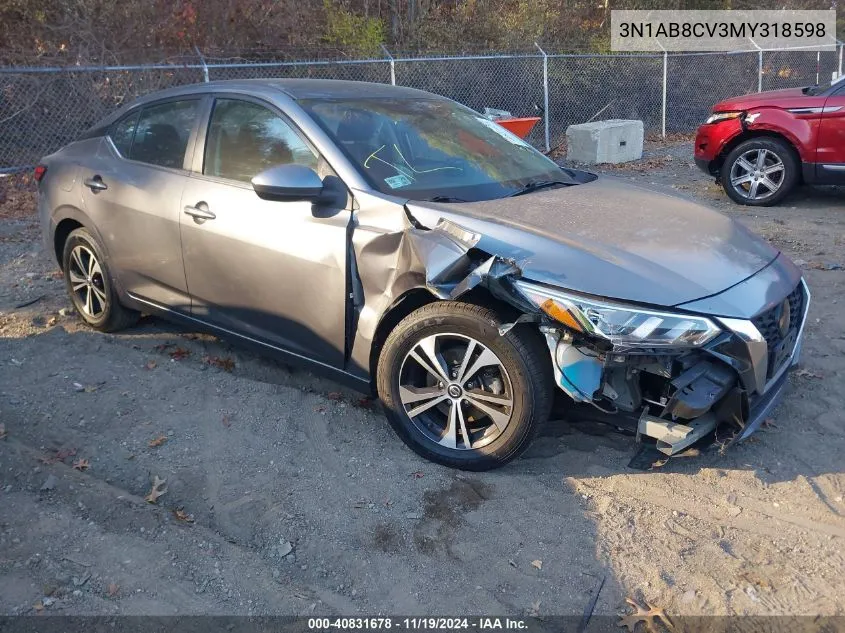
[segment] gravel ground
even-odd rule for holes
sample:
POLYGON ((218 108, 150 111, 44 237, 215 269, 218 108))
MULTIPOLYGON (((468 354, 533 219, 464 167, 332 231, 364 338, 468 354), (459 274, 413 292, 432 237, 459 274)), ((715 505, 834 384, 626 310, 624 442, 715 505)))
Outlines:
POLYGON ((688 452, 651 471, 630 470, 633 439, 596 425, 554 423, 523 458, 494 473, 462 474, 420 460, 393 435, 374 403, 331 382, 260 357, 216 339, 148 318, 128 332, 106 336, 83 327, 73 313, 54 263, 40 252, 30 193, 8 190, 0 199, 0 483, 0 614, 581 614, 602 584, 594 612, 609 615, 626 613, 625 596, 658 605, 671 614, 842 614, 845 609, 845 476, 843 472, 845 441, 845 324, 837 304, 845 278, 845 196, 834 188, 803 189, 774 210, 737 208, 691 164, 689 143, 649 146, 645 159, 607 172, 674 190, 711 204, 742 221, 799 262, 813 291, 802 368, 790 376, 791 390, 767 427, 743 444, 721 452, 715 447, 688 452), (155 478, 165 479, 155 503, 146 502, 155 478))

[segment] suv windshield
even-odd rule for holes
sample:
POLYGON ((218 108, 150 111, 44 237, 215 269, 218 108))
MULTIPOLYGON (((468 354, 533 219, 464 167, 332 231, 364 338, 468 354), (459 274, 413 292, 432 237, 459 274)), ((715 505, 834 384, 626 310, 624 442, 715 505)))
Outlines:
POLYGON ((315 99, 298 102, 336 141, 375 190, 411 199, 450 202, 489 200, 557 185, 573 185, 586 180, 577 172, 562 169, 529 145, 494 122, 467 108, 451 101, 436 99, 315 99))

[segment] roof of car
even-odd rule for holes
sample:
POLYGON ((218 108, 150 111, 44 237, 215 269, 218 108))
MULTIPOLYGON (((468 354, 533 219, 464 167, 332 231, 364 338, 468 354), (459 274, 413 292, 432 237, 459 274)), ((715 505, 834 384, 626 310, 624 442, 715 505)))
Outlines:
POLYGON ((296 100, 313 99, 367 99, 394 98, 431 99, 444 98, 431 93, 415 89, 387 84, 355 81, 320 79, 248 79, 246 80, 226 80, 180 86, 147 95, 142 101, 186 94, 193 94, 218 90, 223 91, 240 91, 256 93, 279 91, 296 100))

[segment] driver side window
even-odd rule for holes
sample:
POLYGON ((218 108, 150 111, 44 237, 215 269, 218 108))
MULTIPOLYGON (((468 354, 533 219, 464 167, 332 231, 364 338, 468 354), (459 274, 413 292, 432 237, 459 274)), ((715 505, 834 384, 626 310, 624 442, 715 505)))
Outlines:
POLYGON ((319 167, 318 157, 286 121, 267 108, 250 102, 233 99, 217 99, 210 120, 204 156, 203 174, 246 182, 259 173, 273 166, 284 164, 294 164, 306 166, 317 171, 319 167))

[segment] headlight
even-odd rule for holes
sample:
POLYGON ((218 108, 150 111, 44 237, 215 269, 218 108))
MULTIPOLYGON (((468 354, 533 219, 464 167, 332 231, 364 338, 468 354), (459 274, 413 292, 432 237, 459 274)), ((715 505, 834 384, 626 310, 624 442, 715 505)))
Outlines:
POLYGON ((520 280, 514 283, 521 293, 547 315, 573 330, 608 340, 615 345, 649 347, 694 347, 702 345, 714 338, 721 331, 713 322, 706 318, 682 314, 659 312, 622 304, 585 298, 559 290, 520 280))
POLYGON ((715 112, 710 115, 705 122, 706 124, 710 124, 721 121, 731 119, 739 118, 743 112, 739 111, 729 111, 727 112, 715 112))

